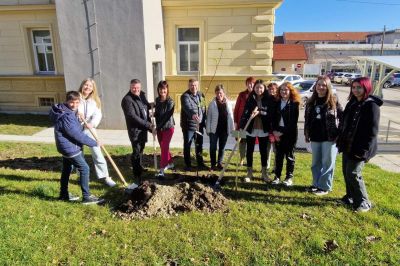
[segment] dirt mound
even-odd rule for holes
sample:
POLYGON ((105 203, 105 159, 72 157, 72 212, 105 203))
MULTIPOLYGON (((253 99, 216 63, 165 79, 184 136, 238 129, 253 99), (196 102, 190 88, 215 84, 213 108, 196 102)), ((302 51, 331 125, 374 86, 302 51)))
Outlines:
POLYGON ((127 201, 121 204, 116 210, 117 216, 126 219, 158 217, 166 217, 176 215, 181 212, 193 211, 212 212, 219 210, 226 210, 228 201, 221 193, 214 190, 210 187, 197 182, 193 183, 184 182, 176 184, 172 186, 161 185, 145 181, 142 185, 135 189, 132 194, 128 196, 127 201))

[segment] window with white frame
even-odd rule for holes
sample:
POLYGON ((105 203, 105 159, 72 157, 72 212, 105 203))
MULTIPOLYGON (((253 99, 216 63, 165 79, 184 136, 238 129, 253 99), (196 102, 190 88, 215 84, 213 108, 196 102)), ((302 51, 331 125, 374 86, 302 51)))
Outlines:
POLYGON ((178 59, 178 72, 197 72, 199 69, 199 28, 178 28, 178 41, 177 43, 178 47, 178 51, 177 55, 178 59))
POLYGON ((35 63, 35 69, 37 73, 47 74, 51 74, 55 73, 54 55, 53 50, 53 46, 50 31, 48 30, 41 29, 39 30, 31 30, 32 38, 32 45, 35 63))

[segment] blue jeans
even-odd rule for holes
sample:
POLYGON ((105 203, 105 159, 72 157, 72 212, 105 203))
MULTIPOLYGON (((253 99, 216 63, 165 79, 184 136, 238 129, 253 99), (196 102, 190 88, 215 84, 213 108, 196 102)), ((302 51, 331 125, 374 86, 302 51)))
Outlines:
POLYGON ((345 197, 353 200, 353 206, 356 208, 364 204, 370 205, 366 188, 362 175, 362 170, 366 162, 362 161, 353 159, 350 155, 344 152, 343 157, 342 168, 346 186, 346 193, 345 197))
MULTIPOLYGON (((109 177, 109 173, 107 165, 107 163, 103 154, 102 155, 101 147, 99 146, 96 146, 92 147, 88 147, 90 148, 96 175, 98 180, 107 177, 109 177)), ((89 130, 84 130, 84 133, 91 138, 94 139, 92 135, 89 130)), ((95 127, 91 129, 95 132, 95 127)))
MULTIPOLYGON (((189 130, 182 130, 183 134, 184 142, 184 161, 186 166, 189 167, 191 166, 191 161, 190 150, 193 140, 195 140, 195 151, 197 164, 200 165, 204 164, 202 154, 203 136, 200 135, 195 133, 195 131, 189 130)), ((198 132, 203 133, 203 128, 200 128, 198 132)))
POLYGON ((63 157, 63 162, 61 178, 60 185, 61 183, 60 196, 63 197, 68 197, 69 192, 68 191, 68 185, 70 176, 72 169, 73 165, 79 172, 80 178, 80 182, 82 193, 83 198, 86 198, 90 196, 89 185, 89 175, 90 171, 89 167, 84 158, 83 151, 81 153, 71 158, 63 157))
POLYGON ((211 165, 212 167, 216 165, 217 163, 220 164, 223 162, 224 152, 224 151, 228 136, 228 134, 223 134, 219 135, 219 134, 210 133, 209 135, 210 141, 210 153, 211 165), (218 143, 218 161, 216 161, 216 160, 217 141, 218 143))
POLYGON ((324 141, 322 142, 311 142, 312 154, 312 164, 311 168, 313 179, 313 186, 326 191, 332 191, 334 173, 336 157, 338 150, 335 143, 330 141, 324 141))

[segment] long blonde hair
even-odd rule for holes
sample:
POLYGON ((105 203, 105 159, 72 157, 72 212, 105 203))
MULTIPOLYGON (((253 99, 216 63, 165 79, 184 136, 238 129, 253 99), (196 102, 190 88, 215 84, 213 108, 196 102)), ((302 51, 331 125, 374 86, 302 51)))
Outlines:
POLYGON ((101 103, 100 99, 98 95, 97 88, 95 81, 91 78, 87 78, 82 81, 80 86, 79 88, 79 92, 82 98, 84 97, 83 94, 83 87, 86 82, 89 81, 92 83, 93 89, 89 96, 86 98, 91 98, 96 102, 96 106, 100 109, 101 109, 101 103))

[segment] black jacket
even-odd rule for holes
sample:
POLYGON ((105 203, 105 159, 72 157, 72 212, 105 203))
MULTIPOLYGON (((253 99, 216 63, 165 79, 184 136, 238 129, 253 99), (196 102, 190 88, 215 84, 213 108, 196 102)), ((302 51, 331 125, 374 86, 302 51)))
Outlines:
POLYGON ((289 145, 295 145, 297 141, 298 133, 298 128, 297 126, 299 114, 299 103, 297 102, 288 101, 288 102, 285 107, 281 110, 280 105, 280 101, 276 104, 278 104, 278 116, 276 120, 274 120, 276 124, 275 123, 275 128, 277 128, 283 135, 289 145), (279 126, 279 123, 281 118, 283 118, 284 126, 284 127, 279 126))
MULTIPOLYGON (((325 124, 327 133, 328 141, 335 141, 339 134, 339 124, 342 119, 343 115, 343 108, 337 100, 336 105, 336 109, 328 108, 327 104, 325 104, 323 110, 325 113, 323 117, 325 118, 325 124)), ((306 105, 305 113, 304 115, 305 119, 304 126, 304 134, 307 140, 309 139, 313 117, 313 111, 316 105, 316 101, 314 103, 306 105)))
POLYGON ((377 154, 377 136, 379 129, 380 111, 380 107, 383 103, 383 100, 371 95, 365 100, 360 102, 354 97, 352 97, 345 107, 343 122, 340 126, 341 131, 337 143, 340 152, 345 152, 350 155, 353 159, 367 161, 377 154))
MULTIPOLYGON (((257 107, 260 112, 258 115, 261 119, 263 127, 263 131, 266 133, 271 132, 274 130, 273 124, 277 124, 272 120, 276 119, 277 115, 276 101, 269 95, 266 90, 263 97, 261 100, 261 106, 257 107)), ((249 96, 246 102, 243 113, 240 120, 240 129, 244 129, 253 111, 257 105, 256 95, 253 91, 249 96)), ((246 131, 250 133, 252 132, 254 123, 254 119, 250 122, 246 131)))
POLYGON ((149 113, 150 106, 145 96, 145 92, 141 92, 139 96, 134 95, 129 91, 122 100, 121 104, 125 117, 129 137, 131 142, 137 142, 135 141, 143 142, 147 142, 147 131, 151 129, 151 124, 150 120, 149 113))
POLYGON ((199 92, 194 96, 189 89, 182 94, 181 99, 181 106, 180 123, 182 130, 190 130, 194 131, 197 130, 197 125, 196 121, 191 118, 195 113, 201 117, 201 121, 199 125, 200 130, 205 127, 206 115, 206 105, 204 95, 203 93, 199 92))
POLYGON ((174 110, 174 101, 169 97, 163 102, 161 102, 159 97, 157 97, 155 103, 155 113, 154 115, 156 120, 156 124, 157 130, 165 130, 171 128, 173 128, 175 124, 173 116, 174 110))

